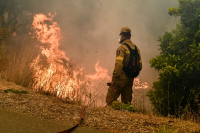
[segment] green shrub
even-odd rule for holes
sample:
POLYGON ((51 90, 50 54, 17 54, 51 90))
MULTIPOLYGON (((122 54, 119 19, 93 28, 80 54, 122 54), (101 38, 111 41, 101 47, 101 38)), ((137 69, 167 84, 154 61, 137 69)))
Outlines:
POLYGON ((161 127, 154 128, 155 133, 174 133, 175 131, 176 130, 165 126, 161 126, 161 127))
POLYGON ((21 90, 8 89, 3 91, 6 93, 10 93, 23 94, 29 94, 29 92, 21 90))
POLYGON ((117 110, 126 110, 131 112, 135 112, 136 110, 136 108, 132 105, 130 103, 126 104, 122 103, 118 101, 114 101, 113 103, 112 101, 112 108, 116 109, 117 110))
POLYGON ((167 116, 169 114, 177 116, 179 112, 182 114, 185 108, 190 107, 193 111, 198 113, 200 102, 200 84, 199 80, 200 70, 200 19, 200 0, 180 0, 178 8, 169 8, 169 14, 175 16, 180 16, 180 22, 172 32, 166 32, 163 36, 159 38, 160 45, 160 54, 154 58, 150 59, 150 66, 159 72, 159 76, 158 80, 153 82, 153 89, 149 91, 147 95, 154 106, 156 111, 163 115, 167 116))

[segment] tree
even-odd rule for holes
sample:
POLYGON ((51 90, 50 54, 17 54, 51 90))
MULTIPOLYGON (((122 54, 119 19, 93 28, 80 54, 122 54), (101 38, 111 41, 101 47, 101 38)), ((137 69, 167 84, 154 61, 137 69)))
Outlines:
POLYGON ((177 8, 173 7, 168 9, 169 15, 174 16, 180 16, 180 22, 172 32, 166 32, 163 37, 160 37, 158 41, 160 42, 160 54, 154 58, 150 59, 150 63, 151 67, 156 69, 159 73, 159 77, 157 81, 153 82, 153 89, 149 91, 147 95, 149 96, 150 100, 155 107, 156 111, 157 111, 164 115, 170 114, 177 115, 181 111, 190 107, 193 111, 197 113, 200 103, 200 84, 199 80, 200 72, 200 0, 179 0, 179 7, 177 8))
POLYGON ((18 22, 17 24, 17 16, 18 11, 17 11, 18 9, 15 2, 13 1, 15 0, 0 0, 1 5, 0 6, 0 46, 2 47, 3 42, 5 42, 8 37, 16 30, 17 26, 18 22))

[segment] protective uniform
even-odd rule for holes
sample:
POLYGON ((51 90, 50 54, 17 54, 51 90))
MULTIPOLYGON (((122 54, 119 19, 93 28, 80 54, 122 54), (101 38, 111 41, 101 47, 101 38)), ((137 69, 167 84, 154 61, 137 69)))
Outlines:
MULTIPOLYGON (((110 104, 118 98, 121 93, 121 100, 122 102, 127 104, 128 102, 131 103, 132 98, 132 94, 133 78, 128 78, 122 69, 124 65, 125 66, 128 66, 128 63, 130 59, 130 52, 126 45, 122 45, 125 43, 126 43, 132 48, 130 49, 135 49, 135 46, 130 39, 125 39, 118 48, 116 52, 115 68, 114 68, 112 80, 114 83, 113 85, 109 87, 107 94, 106 99, 107 104, 110 104)), ((127 27, 123 27, 121 30, 120 34, 123 32, 131 32, 131 30, 127 27)), ((140 52, 138 46, 137 48, 140 59, 140 64, 139 62, 140 71, 142 68, 142 62, 140 52)))

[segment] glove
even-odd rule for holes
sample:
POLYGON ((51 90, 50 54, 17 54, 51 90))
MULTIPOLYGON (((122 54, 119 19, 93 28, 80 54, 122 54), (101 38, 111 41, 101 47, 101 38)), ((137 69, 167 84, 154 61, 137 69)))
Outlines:
POLYGON ((109 83, 108 81, 107 86, 113 86, 114 85, 114 81, 110 82, 109 83))

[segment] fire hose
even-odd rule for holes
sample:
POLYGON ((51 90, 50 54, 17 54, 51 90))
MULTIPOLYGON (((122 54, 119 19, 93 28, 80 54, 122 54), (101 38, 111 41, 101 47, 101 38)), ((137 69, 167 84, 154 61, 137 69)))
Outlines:
POLYGON ((56 133, 69 133, 73 130, 79 125, 82 120, 84 116, 84 114, 85 106, 82 106, 81 109, 81 113, 80 118, 78 123, 72 127, 66 130, 58 132, 56 133))
MULTIPOLYGON (((79 125, 82 120, 84 116, 84 114, 85 106, 82 106, 81 108, 81 112, 79 113, 81 113, 79 121, 77 124, 70 128, 69 129, 58 132, 56 133, 69 133, 73 130, 79 125)), ((106 84, 112 88, 112 95, 109 101, 105 107, 106 108, 110 103, 113 96, 114 89, 114 85, 113 84, 109 82, 109 83, 106 84)))

